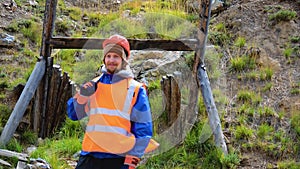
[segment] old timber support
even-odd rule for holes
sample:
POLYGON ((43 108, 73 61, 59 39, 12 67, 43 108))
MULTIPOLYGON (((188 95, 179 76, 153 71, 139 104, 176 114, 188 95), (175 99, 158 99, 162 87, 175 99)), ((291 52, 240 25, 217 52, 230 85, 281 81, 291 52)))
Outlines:
POLYGON ((214 136, 215 144, 223 150, 224 154, 227 154, 228 152, 223 133, 221 126, 221 122, 219 116, 212 93, 212 92, 204 61, 205 50, 207 41, 208 29, 210 18, 212 0, 201 0, 201 9, 199 14, 200 20, 199 30, 198 35, 198 43, 199 41, 197 48, 195 52, 195 57, 194 72, 198 74, 197 75, 203 99, 205 104, 209 119, 209 123, 214 136))
MULTIPOLYGON (((64 121, 66 101, 72 94, 72 84, 67 74, 61 72, 59 67, 53 66, 53 61, 51 57, 51 50, 55 48, 68 49, 101 49, 102 43, 105 39, 85 38, 58 38, 52 37, 56 15, 57 0, 46 0, 43 30, 43 36, 39 61, 37 63, 5 127, 2 132, 0 139, 0 144, 5 145, 10 140, 24 115, 26 109, 30 104, 32 98, 32 112, 29 113, 33 130, 41 137, 49 137, 59 125, 64 121)), ((167 115, 170 121, 170 132, 163 132, 167 136, 173 136, 181 130, 186 127, 190 127, 194 122, 198 97, 198 90, 200 86, 205 105, 209 116, 210 125, 213 132, 216 145, 222 148, 223 152, 227 155, 227 149, 221 127, 221 124, 217 109, 213 98, 211 89, 204 62, 204 57, 207 38, 209 21, 210 17, 212 0, 199 0, 200 8, 200 24, 197 39, 187 40, 145 40, 129 39, 130 45, 132 50, 155 49, 159 49, 171 51, 195 51, 195 58, 193 74, 193 79, 198 81, 199 86, 195 85, 186 89, 189 93, 188 98, 189 104, 183 106, 180 102, 181 93, 179 89, 186 86, 178 86, 172 79, 172 77, 166 77, 164 85, 164 92, 168 96, 167 111, 167 115), (191 115, 177 112, 192 112, 191 115), (184 123, 189 124, 189 126, 180 126, 184 123), (176 101, 173 100, 178 97, 176 101)), ((184 136, 182 131, 178 138, 179 142, 184 136)))

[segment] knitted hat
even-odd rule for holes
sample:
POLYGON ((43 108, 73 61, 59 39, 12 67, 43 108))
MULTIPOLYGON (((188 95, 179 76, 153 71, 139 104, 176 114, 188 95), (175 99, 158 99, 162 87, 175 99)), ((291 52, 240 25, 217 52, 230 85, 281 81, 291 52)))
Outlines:
POLYGON ((124 49, 124 48, 119 45, 115 44, 107 44, 104 48, 103 50, 104 54, 103 62, 105 58, 105 56, 108 54, 106 53, 113 52, 117 54, 127 63, 128 63, 127 60, 126 55, 124 49))

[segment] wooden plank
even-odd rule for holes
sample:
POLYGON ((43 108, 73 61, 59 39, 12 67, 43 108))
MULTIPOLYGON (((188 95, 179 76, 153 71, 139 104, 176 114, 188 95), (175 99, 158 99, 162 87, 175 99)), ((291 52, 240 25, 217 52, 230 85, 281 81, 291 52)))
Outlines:
POLYGON ((4 160, 0 159, 0 164, 10 167, 12 166, 10 163, 4 160))
MULTIPOLYGON (((168 40, 146 39, 128 39, 128 40, 130 44, 131 50, 142 50, 151 49, 151 50, 155 49, 159 50, 176 51, 194 51, 195 47, 197 43, 197 40, 193 39, 172 40, 168 40)), ((95 38, 78 38, 58 37, 54 37, 50 39, 49 43, 52 48, 61 49, 102 49, 102 44, 105 39, 95 38)))
POLYGON ((24 161, 27 162, 29 157, 27 154, 20 153, 8 150, 2 149, 0 149, 0 156, 13 157, 17 157, 20 161, 24 161))
POLYGON ((14 109, 9 118, 1 134, 0 139, 0 145, 6 145, 10 139, 11 139, 23 116, 27 107, 35 92, 39 84, 39 83, 44 75, 45 69, 45 65, 46 61, 44 60, 40 60, 42 61, 37 62, 33 71, 29 78, 29 79, 25 86, 19 99, 16 104, 14 109))
POLYGON ((216 146, 222 148, 224 154, 228 154, 227 146, 224 137, 219 116, 218 111, 216 107, 211 88, 209 80, 204 62, 205 51, 207 39, 209 22, 210 21, 211 5, 212 1, 210 0, 203 0, 205 1, 201 1, 201 7, 202 7, 199 14, 200 18, 200 25, 197 38, 199 42, 199 44, 195 52, 195 62, 194 68, 197 68, 197 76, 198 78, 201 91, 204 102, 209 119, 209 123, 212 131, 213 131, 214 139, 216 146))

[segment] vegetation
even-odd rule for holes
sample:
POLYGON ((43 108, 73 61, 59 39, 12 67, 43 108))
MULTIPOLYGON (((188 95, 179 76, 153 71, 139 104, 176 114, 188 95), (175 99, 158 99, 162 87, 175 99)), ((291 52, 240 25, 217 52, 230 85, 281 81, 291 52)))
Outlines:
MULTIPOLYGON (((221 150, 215 147, 211 136, 204 142, 200 141, 201 133, 208 120, 203 101, 199 98, 198 120, 180 145, 158 155, 146 157, 146 163, 142 164, 138 169, 159 168, 178 168, 182 169, 199 168, 237 168, 241 161, 245 152, 259 152, 277 161, 280 169, 300 167, 295 154, 299 154, 300 120, 300 112, 292 110, 288 112, 282 109, 279 113, 273 108, 263 104, 264 96, 269 94, 274 86, 272 79, 275 73, 272 67, 262 67, 258 65, 256 59, 248 55, 245 51, 250 46, 245 37, 230 34, 228 24, 212 22, 208 40, 214 47, 213 51, 207 49, 206 60, 209 76, 213 83, 220 83, 221 73, 221 59, 228 59, 228 71, 241 82, 245 82, 246 85, 237 84, 236 98, 229 99, 217 88, 213 92, 217 106, 224 106, 220 113, 222 124, 232 135, 227 137, 232 144, 229 148, 229 155, 224 155, 221 150), (218 50, 225 47, 231 54, 226 53, 218 50), (290 129, 286 129, 283 122, 290 123, 290 129), (249 84, 254 86, 248 88, 249 84), (235 117, 229 120, 228 117, 235 117)), ((59 0, 59 15, 55 24, 55 35, 59 36, 70 35, 74 37, 80 36, 106 37, 114 33, 119 33, 132 38, 149 38, 155 29, 158 38, 167 39, 176 39, 190 37, 195 33, 198 15, 186 12, 188 8, 183 1, 144 1, 136 0, 122 4, 119 11, 107 13, 100 13, 89 11, 82 11, 79 7, 67 8, 63 1, 59 0), (122 17, 122 10, 130 10, 130 16, 138 16, 143 11, 147 11, 143 16, 143 22, 122 17)), ((29 145, 37 145, 38 149, 31 154, 32 158, 42 158, 49 162, 54 169, 71 168, 65 159, 76 160, 74 156, 81 148, 81 142, 83 135, 83 127, 82 122, 75 122, 67 119, 62 128, 58 129, 55 137, 46 139, 41 142, 36 141, 38 136, 25 128, 17 138, 12 139, 5 149, 21 152, 29 145)), ((20 35, 21 47, 20 51, 8 53, 27 65, 23 67, 16 66, 12 68, 5 65, 0 67, 0 91, 11 89, 18 83, 25 83, 29 76, 39 50, 41 38, 41 18, 32 18, 15 21, 4 29, 10 32, 20 35), (21 72, 17 79, 12 80, 10 75, 12 70, 21 72), (26 59, 18 56, 26 56, 26 59)), ((102 63, 102 51, 94 50, 76 50, 67 49, 52 51, 55 63, 61 65, 62 69, 68 72, 73 80, 80 84, 94 76, 102 63)), ((164 118, 161 105, 162 99, 160 91, 160 78, 148 83, 149 96, 154 118, 164 118)), ((298 59, 299 53, 299 36, 292 36, 288 44, 284 45, 282 56, 290 63, 298 59)), ((276 13, 274 9, 268 8, 269 20, 278 22, 291 20, 297 17, 295 11, 280 10, 276 13)), ((8 118, 12 108, 4 104, 0 104, 0 126, 4 126, 8 118)), ((293 82, 290 92, 291 96, 300 96, 300 82, 293 82)), ((187 64, 191 69, 194 61, 194 53, 185 54, 187 64)), ((42 9, 35 9, 38 17, 42 17, 42 9)), ((6 96, 1 91, 0 100, 4 100, 6 96)), ((15 166, 17 159, 9 159, 15 166)), ((20 7, 24 1, 16 1, 20 7)), ((39 1, 40 5, 46 1, 39 1)))
POLYGON ((269 20, 274 20, 278 22, 281 21, 289 21, 295 19, 297 17, 297 13, 295 11, 285 10, 279 10, 279 11, 275 13, 270 15, 269 18, 269 20))

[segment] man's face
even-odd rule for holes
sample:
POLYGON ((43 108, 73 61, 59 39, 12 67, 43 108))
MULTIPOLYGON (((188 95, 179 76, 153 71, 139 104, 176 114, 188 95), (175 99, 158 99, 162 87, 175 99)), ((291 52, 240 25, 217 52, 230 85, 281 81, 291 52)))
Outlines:
POLYGON ((105 65, 108 72, 109 73, 113 74, 116 70, 120 70, 122 66, 122 59, 120 55, 116 53, 112 52, 110 52, 106 54, 104 62, 105 62, 105 65))

